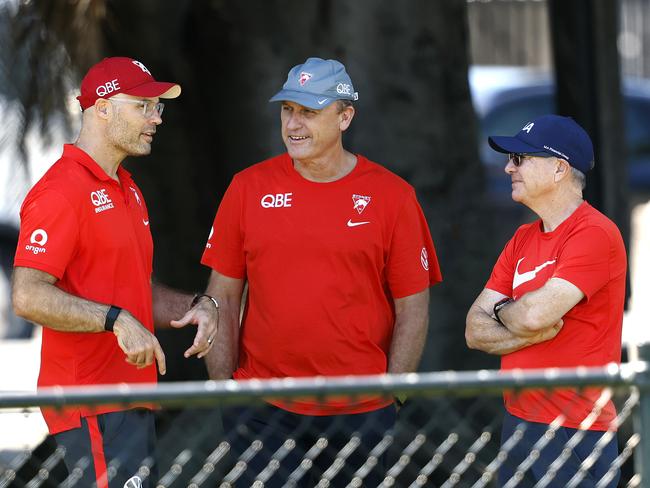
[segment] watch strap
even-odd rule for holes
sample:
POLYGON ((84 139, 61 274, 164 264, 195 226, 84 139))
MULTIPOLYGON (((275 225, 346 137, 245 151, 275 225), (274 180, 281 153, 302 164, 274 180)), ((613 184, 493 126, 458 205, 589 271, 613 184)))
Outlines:
POLYGON ((114 327, 114 324, 120 313, 122 309, 119 307, 111 305, 107 313, 104 326, 104 330, 112 332, 114 327))

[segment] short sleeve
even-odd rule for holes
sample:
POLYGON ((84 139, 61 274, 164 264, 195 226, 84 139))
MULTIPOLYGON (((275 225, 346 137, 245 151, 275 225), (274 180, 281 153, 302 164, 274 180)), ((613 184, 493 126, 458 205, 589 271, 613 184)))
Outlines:
POLYGON ((558 258, 558 264, 554 272, 553 277, 561 278, 573 284, 581 290, 588 299, 610 280, 610 255, 611 241, 606 231, 599 227, 592 226, 583 228, 572 234, 564 245, 558 258))
POLYGON ((201 261, 205 265, 224 275, 234 278, 241 279, 245 278, 246 271, 245 257, 243 247, 242 220, 242 197, 237 178, 235 177, 224 194, 216 214, 201 261))
POLYGON ((43 271, 61 279, 71 258, 76 251, 79 233, 79 226, 78 215, 69 201, 59 192, 52 190, 44 190, 33 195, 29 195, 23 204, 20 215, 21 219, 20 233, 14 262, 14 266, 28 267, 43 271))
POLYGON ((398 215, 392 234, 387 263, 387 274, 388 284, 393 298, 402 298, 419 292, 432 285, 442 281, 442 277, 435 249, 424 213, 416 199, 415 192, 411 189, 398 215))
POLYGON ((506 245, 502 251, 494 266, 485 288, 495 291, 507 296, 513 296, 513 291, 512 286, 513 282, 515 267, 513 256, 514 250, 514 236, 506 245))

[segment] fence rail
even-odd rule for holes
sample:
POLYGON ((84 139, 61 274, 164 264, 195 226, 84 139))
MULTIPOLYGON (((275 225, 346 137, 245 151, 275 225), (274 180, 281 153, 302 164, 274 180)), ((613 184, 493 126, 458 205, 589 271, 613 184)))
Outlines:
POLYGON ((614 364, 603 367, 555 368, 535 370, 498 371, 494 370, 437 372, 336 377, 290 378, 262 380, 240 380, 176 382, 153 384, 128 384, 58 387, 42 388, 37 392, 0 392, 0 409, 34 407, 62 407, 74 405, 97 405, 116 402, 133 403, 152 401, 167 406, 185 406, 188 400, 203 403, 222 401, 236 402, 275 397, 289 398, 307 395, 320 395, 378 393, 387 395, 410 394, 469 396, 477 394, 497 394, 508 388, 558 387, 567 386, 583 387, 590 386, 628 387, 635 386, 644 391, 650 391, 650 367, 646 361, 618 365, 614 364))
MULTIPOLYGON (((156 385, 114 385, 41 389, 36 393, 0 392, 0 413, 38 407, 62 408, 83 405, 156 403, 159 407, 157 459, 142 459, 142 476, 156 478, 156 487, 247 486, 435 486, 449 488, 454 486, 497 487, 497 474, 522 441, 524 429, 517 428, 507 442, 499 443, 503 412, 501 393, 525 394, 530 388, 551 392, 573 387, 580 393, 596 387, 600 393, 575 435, 564 446, 574 447, 585 441, 589 428, 610 399, 617 405, 617 414, 569 482, 562 486, 582 486, 591 466, 603 455, 604 446, 618 435, 618 452, 598 482, 588 486, 611 487, 622 471, 619 486, 650 486, 650 409, 650 362, 638 362, 596 368, 496 371, 445 372, 329 378, 292 378, 265 380, 164 383, 156 385), (409 398, 390 430, 377 425, 355 426, 334 423, 326 429, 316 425, 295 425, 278 439, 280 426, 287 427, 282 409, 269 410, 263 400, 284 399, 287 403, 305 395, 324 401, 342 395, 353 398, 374 394, 389 397, 406 393, 409 398), (250 406, 262 405, 266 423, 279 428, 278 432, 251 430, 256 415, 250 406), (309 438, 309 449, 300 450, 300 439, 309 438)), ((0 487, 86 486, 75 482, 87 462, 70 474, 63 466, 64 451, 52 445, 47 453, 16 451, 0 469, 0 487)), ((559 417, 540 436, 505 486, 525 486, 525 476, 532 471, 538 455, 558 436, 559 417)), ((560 453, 538 486, 559 486, 553 477, 568 460, 560 453)))

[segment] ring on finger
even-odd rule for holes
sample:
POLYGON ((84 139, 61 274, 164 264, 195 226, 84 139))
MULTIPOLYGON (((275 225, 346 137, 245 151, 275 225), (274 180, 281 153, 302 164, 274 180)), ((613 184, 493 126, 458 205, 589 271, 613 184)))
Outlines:
POLYGON ((211 337, 207 339, 207 343, 210 345, 212 345, 214 339, 211 337))

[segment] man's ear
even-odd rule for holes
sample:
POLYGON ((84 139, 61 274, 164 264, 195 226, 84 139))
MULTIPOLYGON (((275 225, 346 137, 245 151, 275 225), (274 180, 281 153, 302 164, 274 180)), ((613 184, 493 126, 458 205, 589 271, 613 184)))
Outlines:
POLYGON ((95 102, 94 106, 97 113, 101 118, 106 118, 108 115, 110 110, 109 105, 110 107, 110 103, 108 100, 99 98, 95 102))
POLYGON ((556 167, 554 175, 554 179, 556 182, 560 181, 566 177, 570 175, 571 169, 570 165, 565 159, 557 158, 558 163, 556 167))
POLYGON ((340 112, 340 127, 341 131, 345 131, 349 126, 355 114, 355 110, 353 106, 346 106, 344 110, 340 112))

